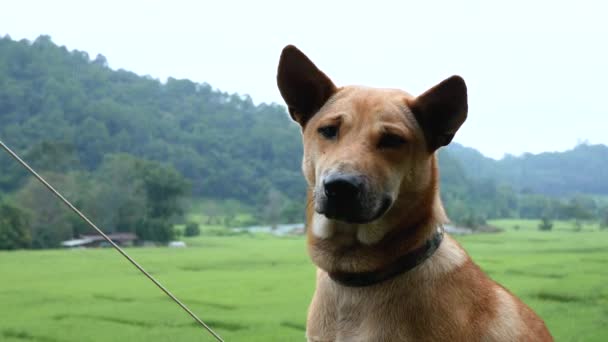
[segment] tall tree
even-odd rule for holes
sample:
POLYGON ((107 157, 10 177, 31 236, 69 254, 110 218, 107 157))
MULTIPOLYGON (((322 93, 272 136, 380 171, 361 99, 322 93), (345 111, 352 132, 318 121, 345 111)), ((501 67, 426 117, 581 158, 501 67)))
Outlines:
POLYGON ((28 224, 29 226, 28 218, 25 212, 11 205, 4 203, 0 203, 0 250, 9 250, 27 248, 31 246, 31 236, 28 230, 28 224))

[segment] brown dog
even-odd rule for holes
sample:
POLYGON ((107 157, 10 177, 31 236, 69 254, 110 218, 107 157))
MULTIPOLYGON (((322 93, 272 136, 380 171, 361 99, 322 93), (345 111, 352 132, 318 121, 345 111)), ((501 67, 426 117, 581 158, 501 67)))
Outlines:
POLYGON ((300 51, 293 46, 287 46, 282 53, 278 69, 278 85, 292 118, 302 126, 304 147, 303 171, 309 187, 307 217, 309 255, 318 267, 316 290, 308 313, 307 335, 308 341, 552 341, 551 337, 542 320, 527 306, 505 289, 487 277, 455 241, 443 233, 442 225, 447 219, 439 196, 438 173, 435 151, 450 142, 467 116, 467 89, 462 77, 452 76, 417 97, 399 90, 351 86, 339 88, 300 51))

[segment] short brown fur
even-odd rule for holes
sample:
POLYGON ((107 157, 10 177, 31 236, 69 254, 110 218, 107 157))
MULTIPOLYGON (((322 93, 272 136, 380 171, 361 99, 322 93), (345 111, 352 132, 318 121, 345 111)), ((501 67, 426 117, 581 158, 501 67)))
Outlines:
POLYGON ((421 265, 394 278, 367 287, 352 287, 341 285, 328 276, 333 272, 366 272, 381 269, 398 258, 421 246, 434 234, 436 227, 447 221, 439 196, 439 174, 435 152, 440 147, 449 143, 467 115, 466 85, 460 77, 453 76, 418 97, 399 90, 356 87, 337 88, 308 58, 292 45, 284 49, 279 67, 278 84, 292 116, 302 126, 304 147, 303 172, 308 183, 307 227, 308 249, 312 260, 318 266, 316 290, 308 313, 307 338, 311 341, 553 341, 543 321, 528 307, 516 297, 486 276, 455 240, 447 236, 436 252, 421 265), (392 202, 390 208, 374 221, 356 224, 327 219, 315 208, 322 177, 336 170, 363 173, 374 192, 391 194, 392 202), (400 136, 406 143, 393 148, 380 148, 378 143, 386 132, 400 136), (339 126, 339 135, 334 139, 323 139, 317 130, 327 124, 339 126))

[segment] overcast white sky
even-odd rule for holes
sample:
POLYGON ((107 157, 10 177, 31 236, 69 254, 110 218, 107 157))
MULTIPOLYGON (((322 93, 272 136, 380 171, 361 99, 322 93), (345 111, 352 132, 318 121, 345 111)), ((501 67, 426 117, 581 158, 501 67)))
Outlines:
POLYGON ((93 58, 98 52, 106 56, 112 68, 123 68, 165 80, 169 76, 207 83, 224 91, 250 94, 255 102, 282 102, 275 83, 276 67, 282 46, 291 43, 297 45, 339 85, 355 84, 400 88, 416 95, 452 74, 460 74, 467 81, 469 89, 469 118, 454 140, 475 148, 492 157, 499 158, 505 153, 556 151, 572 148, 579 140, 608 144, 608 107, 602 102, 608 96, 608 6, 601 1, 505 1, 500 5, 493 1, 297 1, 163 1, 145 0, 49 1, 3 0, 0 6, 0 34, 8 34, 14 39, 33 39, 41 34, 49 34, 55 43, 88 52, 93 58))

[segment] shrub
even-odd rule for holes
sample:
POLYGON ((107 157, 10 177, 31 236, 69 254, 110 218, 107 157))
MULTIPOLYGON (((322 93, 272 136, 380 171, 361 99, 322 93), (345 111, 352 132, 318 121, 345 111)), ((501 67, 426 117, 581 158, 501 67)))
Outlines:
POLYGON ((199 236, 200 234, 200 228, 198 223, 193 222, 189 222, 186 226, 184 231, 184 235, 187 237, 199 236))
POLYGON ((544 231, 548 231, 552 230, 553 226, 553 222, 547 217, 545 216, 541 218, 541 222, 539 225, 539 230, 544 231))
POLYGON ((603 229, 608 229, 608 206, 601 211, 600 218, 600 229, 605 230, 603 229))
POLYGON ((470 228, 473 230, 475 230, 481 227, 486 225, 486 221, 485 217, 481 216, 476 216, 472 214, 471 214, 464 218, 461 223, 466 227, 470 228))
POLYGON ((159 218, 150 218, 142 220, 137 224, 136 229, 136 233, 139 239, 146 241, 151 241, 165 243, 170 241, 175 238, 175 230, 172 224, 170 224, 167 220, 159 218))

